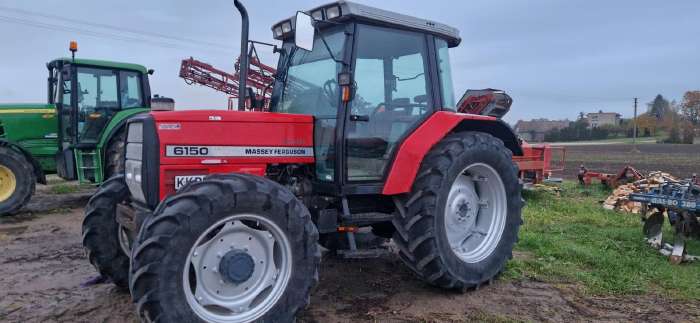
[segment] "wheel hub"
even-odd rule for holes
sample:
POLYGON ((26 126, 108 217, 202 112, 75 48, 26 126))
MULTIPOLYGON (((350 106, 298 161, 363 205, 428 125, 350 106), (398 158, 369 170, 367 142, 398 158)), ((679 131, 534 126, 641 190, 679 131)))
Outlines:
POLYGON ((232 215, 212 225, 209 229, 202 233, 193 246, 186 262, 183 278, 187 301, 196 314, 205 321, 220 322, 246 322, 255 320, 271 308, 283 293, 291 275, 291 249, 290 244, 283 232, 276 224, 264 217, 254 214, 232 215))
POLYGON ((16 179, 14 173, 8 168, 6 166, 0 165, 0 203, 10 198, 14 192, 16 188, 16 179))
POLYGON ((470 263, 478 262, 489 256, 498 244, 501 235, 504 229, 507 212, 505 189, 498 173, 491 167, 485 164, 474 164, 464 169, 455 180, 448 195, 444 221, 447 238, 451 249, 462 261, 470 263))
POLYGON ((252 257, 244 250, 233 250, 228 252, 223 256, 219 265, 219 271, 222 277, 228 282, 235 284, 239 284, 245 282, 253 275, 255 268, 255 263, 252 257))

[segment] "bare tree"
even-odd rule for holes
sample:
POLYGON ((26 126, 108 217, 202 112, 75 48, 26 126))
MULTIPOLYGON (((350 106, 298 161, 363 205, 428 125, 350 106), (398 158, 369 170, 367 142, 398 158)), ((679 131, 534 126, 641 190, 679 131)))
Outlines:
POLYGON ((681 104, 681 111, 685 119, 696 125, 696 126, 700 124, 700 91, 688 91, 683 95, 683 100, 681 104))

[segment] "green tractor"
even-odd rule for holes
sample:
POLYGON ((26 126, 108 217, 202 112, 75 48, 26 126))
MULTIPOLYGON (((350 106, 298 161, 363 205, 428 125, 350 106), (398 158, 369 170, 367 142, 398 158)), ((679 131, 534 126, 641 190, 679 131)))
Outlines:
POLYGON ((35 183, 46 184, 46 174, 56 174, 67 180, 77 180, 81 183, 98 183, 123 169, 124 124, 129 117, 150 110, 151 102, 148 75, 153 72, 140 65, 88 59, 75 59, 76 44, 71 42, 72 58, 60 58, 47 63, 48 73, 48 98, 46 104, 0 104, 0 216, 14 214, 29 201, 35 190, 35 183))

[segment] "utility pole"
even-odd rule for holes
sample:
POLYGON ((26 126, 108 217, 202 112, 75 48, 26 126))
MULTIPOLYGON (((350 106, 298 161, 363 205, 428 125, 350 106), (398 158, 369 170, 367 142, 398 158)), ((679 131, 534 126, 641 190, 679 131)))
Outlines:
POLYGON ((638 126, 637 121, 637 108, 638 98, 634 97, 634 109, 633 128, 633 152, 639 152, 636 141, 637 137, 637 130, 638 126))

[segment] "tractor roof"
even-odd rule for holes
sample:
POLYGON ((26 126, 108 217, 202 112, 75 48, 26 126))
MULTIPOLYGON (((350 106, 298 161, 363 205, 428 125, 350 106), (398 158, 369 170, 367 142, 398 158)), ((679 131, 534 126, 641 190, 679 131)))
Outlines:
MULTIPOLYGON (((356 3, 348 1, 341 0, 317 7, 307 11, 315 20, 326 20, 334 22, 340 22, 353 19, 369 22, 393 28, 413 30, 433 34, 446 40, 450 47, 456 47, 461 41, 458 29, 447 25, 429 20, 414 17, 356 3), (332 9, 334 17, 329 18, 327 14, 328 9, 332 9), (336 11, 337 7, 341 10, 336 11)), ((281 40, 293 37, 295 18, 293 17, 279 22, 272 27, 273 35, 276 39, 281 40), (280 34, 274 31, 278 28, 285 31, 280 34), (291 24, 288 26, 282 26, 287 23, 291 24)))
POLYGON ((69 63, 73 63, 81 65, 87 65, 99 67, 112 68, 128 70, 132 70, 146 74, 148 70, 144 66, 136 64, 110 61, 87 59, 77 58, 74 60, 70 58, 65 57, 56 59, 48 64, 47 65, 51 66, 51 65, 55 66, 61 64, 69 63))

